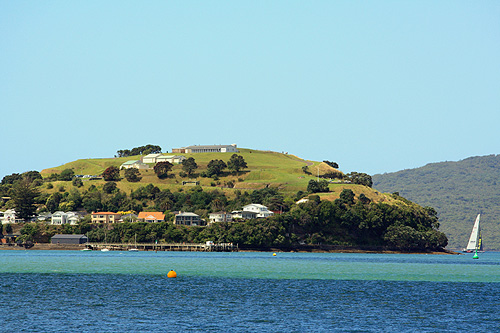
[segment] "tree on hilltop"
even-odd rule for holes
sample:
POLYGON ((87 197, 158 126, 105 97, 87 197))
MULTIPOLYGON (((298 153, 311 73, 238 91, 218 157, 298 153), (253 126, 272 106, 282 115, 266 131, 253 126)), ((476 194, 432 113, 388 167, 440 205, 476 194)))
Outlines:
POLYGON ((196 163, 194 158, 192 157, 190 157, 182 161, 182 168, 188 175, 190 178, 193 173, 198 167, 198 166, 196 163))
POLYGON ((104 171, 102 175, 104 180, 107 181, 119 181, 120 179, 120 173, 119 169, 115 166, 110 166, 104 171))
POLYGON ((247 168, 247 164, 242 155, 233 154, 227 164, 228 169, 233 171, 236 173, 237 173, 242 169, 243 169, 247 168))
POLYGON ((219 160, 215 159, 217 160, 212 160, 208 163, 207 168, 207 173, 209 177, 215 176, 219 176, 227 166, 225 162, 221 160, 219 160))
POLYGON ((130 182, 139 182, 142 178, 138 169, 134 168, 127 168, 129 169, 125 169, 124 175, 125 173, 125 178, 130 182))
POLYGON ((171 171, 171 170, 173 166, 174 165, 167 161, 163 162, 158 162, 154 167, 154 171, 158 178, 160 179, 164 179, 168 177, 168 172, 171 171))

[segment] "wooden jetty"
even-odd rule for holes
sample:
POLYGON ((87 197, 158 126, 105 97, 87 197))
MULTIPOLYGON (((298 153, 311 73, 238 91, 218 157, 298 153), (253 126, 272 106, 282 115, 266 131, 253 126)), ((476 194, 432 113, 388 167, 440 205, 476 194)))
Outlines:
POLYGON ((184 251, 207 252, 238 252, 238 244, 228 243, 201 244, 195 243, 143 243, 133 244, 111 243, 87 243, 86 247, 95 250, 107 249, 111 251, 128 251, 129 249, 136 248, 141 251, 184 251))

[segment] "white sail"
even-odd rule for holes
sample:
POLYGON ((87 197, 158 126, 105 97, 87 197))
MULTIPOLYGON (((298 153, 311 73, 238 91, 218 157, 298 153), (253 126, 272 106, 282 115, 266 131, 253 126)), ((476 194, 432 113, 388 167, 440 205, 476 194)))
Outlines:
POLYGON ((466 248, 464 249, 467 251, 473 251, 477 249, 479 249, 480 245, 480 219, 480 215, 479 213, 476 219, 471 233, 469 241, 466 248))

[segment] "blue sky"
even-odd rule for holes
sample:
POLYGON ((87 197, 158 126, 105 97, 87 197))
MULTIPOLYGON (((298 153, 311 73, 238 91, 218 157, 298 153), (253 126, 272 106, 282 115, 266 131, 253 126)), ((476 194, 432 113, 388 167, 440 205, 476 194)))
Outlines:
POLYGON ((81 158, 112 157, 119 150, 150 144, 160 145, 165 150, 195 144, 236 144, 240 147, 289 152, 305 159, 336 161, 344 172, 383 173, 418 167, 433 162, 460 160, 467 157, 500 153, 500 140, 497 133, 500 123, 500 1, 51 1, 0 1, 0 176, 53 167, 81 158))

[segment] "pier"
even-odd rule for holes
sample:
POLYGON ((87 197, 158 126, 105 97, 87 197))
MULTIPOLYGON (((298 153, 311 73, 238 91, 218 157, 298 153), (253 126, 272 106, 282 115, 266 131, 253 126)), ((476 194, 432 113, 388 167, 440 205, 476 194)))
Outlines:
POLYGON ((111 243, 88 243, 84 246, 97 251, 104 249, 107 249, 111 251, 127 251, 130 249, 137 249, 141 251, 181 251, 204 252, 238 252, 238 244, 228 243, 201 244, 197 243, 147 243, 133 244, 111 243))

